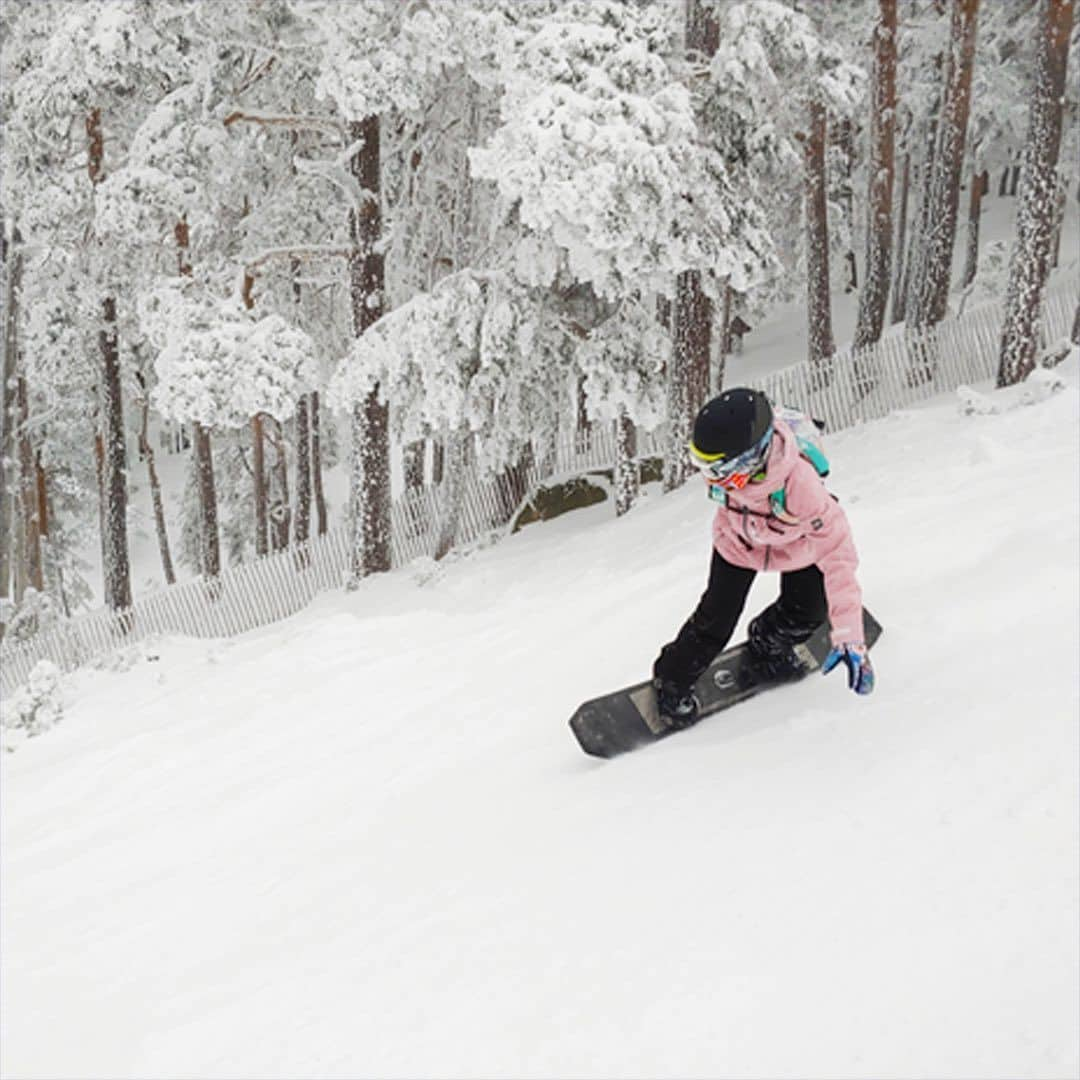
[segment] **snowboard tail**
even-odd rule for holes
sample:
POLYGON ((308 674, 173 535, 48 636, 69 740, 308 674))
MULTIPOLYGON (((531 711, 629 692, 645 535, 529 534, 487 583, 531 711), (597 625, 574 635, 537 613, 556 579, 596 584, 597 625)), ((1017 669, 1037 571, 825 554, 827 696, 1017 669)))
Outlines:
MULTIPOLYGON (((602 758, 610 758, 656 742, 680 729, 670 728, 659 714, 655 692, 650 682, 643 682, 583 703, 570 719, 570 727, 585 753, 602 758)), ((727 649, 716 658, 694 686, 700 706, 699 719, 731 707, 772 687, 800 680, 821 667, 831 647, 828 624, 822 624, 807 641, 795 647, 802 670, 781 680, 768 679, 750 664, 746 642, 727 649)), ((864 610, 865 643, 873 647, 883 628, 870 613, 864 610)))

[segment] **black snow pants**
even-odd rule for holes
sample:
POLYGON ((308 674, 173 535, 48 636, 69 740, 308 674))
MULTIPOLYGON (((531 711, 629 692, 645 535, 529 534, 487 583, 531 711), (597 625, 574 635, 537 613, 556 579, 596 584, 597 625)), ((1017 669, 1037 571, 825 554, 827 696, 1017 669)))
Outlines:
MULTIPOLYGON (((664 646, 654 665, 653 676, 687 691, 730 640, 744 607, 756 571, 735 566, 713 551, 708 585, 696 608, 673 641, 664 646)), ((815 566, 781 574, 780 597, 750 622, 748 638, 752 652, 764 659, 789 657, 793 646, 809 638, 828 615, 822 572, 815 566)))

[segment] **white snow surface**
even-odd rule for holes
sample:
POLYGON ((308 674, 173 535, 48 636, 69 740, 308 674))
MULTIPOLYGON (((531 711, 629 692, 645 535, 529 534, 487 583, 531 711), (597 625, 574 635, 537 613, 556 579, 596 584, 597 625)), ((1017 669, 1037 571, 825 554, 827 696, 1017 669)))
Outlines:
MULTIPOLYGON (((87 670, 66 681, 67 713, 55 728, 2 756, 2 1070, 4 1077, 1074 1077, 1080 1069, 1078 897, 1079 403, 1075 354, 1065 369, 1066 389, 1024 406, 1021 389, 994 394, 999 412, 963 416, 957 396, 828 438, 833 480, 858 537, 866 602, 886 627, 874 654, 879 688, 868 700, 850 694, 840 673, 772 691, 656 746, 607 763, 584 757, 565 723, 580 701, 646 676, 655 653, 693 607, 706 579, 710 506, 696 482, 615 520, 609 503, 567 516, 440 567, 423 566, 369 580, 354 594, 331 593, 290 621, 229 641, 165 640, 136 654, 128 670, 87 670)), ((758 578, 748 615, 776 595, 772 575, 758 578)))

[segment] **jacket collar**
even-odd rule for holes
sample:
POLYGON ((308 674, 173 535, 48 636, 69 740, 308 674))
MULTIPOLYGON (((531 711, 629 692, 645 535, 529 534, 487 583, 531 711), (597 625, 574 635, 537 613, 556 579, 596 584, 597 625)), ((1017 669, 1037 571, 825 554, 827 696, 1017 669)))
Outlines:
POLYGON ((736 509, 744 507, 753 511, 770 512, 770 495, 784 488, 799 458, 799 451, 796 438, 790 428, 781 420, 774 418, 773 423, 774 433, 769 449, 764 478, 759 481, 750 483, 740 491, 726 493, 728 505, 736 509))

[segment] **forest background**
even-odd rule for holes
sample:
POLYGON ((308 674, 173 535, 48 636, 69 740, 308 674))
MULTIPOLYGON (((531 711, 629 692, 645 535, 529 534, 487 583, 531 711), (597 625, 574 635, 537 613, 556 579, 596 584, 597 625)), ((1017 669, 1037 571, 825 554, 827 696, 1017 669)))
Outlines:
POLYGON ((1038 319, 1047 275, 1060 258, 1060 226, 1080 181, 1078 50, 1072 0, 623 0, 240 0, 16 0, 0 7, 3 259, 3 432, 0 513, 0 614, 4 634, 28 638, 99 597, 120 611, 133 603, 130 496, 138 484, 150 488, 163 583, 194 573, 213 580, 224 568, 308 542, 340 517, 350 524, 350 581, 390 567, 392 497, 427 488, 440 492, 439 555, 453 548, 468 468, 502 477, 512 502, 558 437, 615 426, 617 511, 629 509, 640 482, 639 433, 665 433, 664 486, 681 483, 689 417, 723 379, 741 332, 796 296, 805 298, 807 359, 826 381, 836 349, 831 312, 834 294, 858 294, 854 347, 870 349, 892 322, 918 332, 972 301, 1005 296, 998 384, 1019 381, 1040 361, 1038 319), (1019 199, 1013 243, 979 251, 980 202, 991 186, 1019 199), (162 482, 159 454, 185 454, 182 486, 162 482), (324 479, 341 466, 349 496, 334 506, 324 479), (99 544, 103 581, 98 589, 84 554, 99 544))

